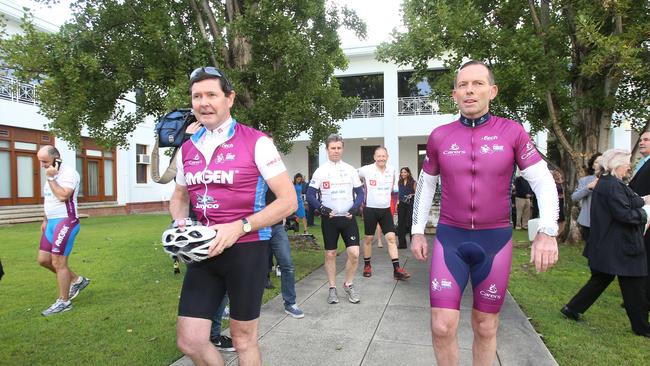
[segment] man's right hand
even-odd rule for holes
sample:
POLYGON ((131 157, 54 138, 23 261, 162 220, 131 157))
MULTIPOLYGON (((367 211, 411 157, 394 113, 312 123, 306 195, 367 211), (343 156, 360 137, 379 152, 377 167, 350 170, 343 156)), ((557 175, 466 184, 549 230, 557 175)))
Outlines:
POLYGON ((318 210, 321 214, 323 216, 325 216, 330 217, 332 214, 332 209, 329 208, 325 206, 321 206, 318 210))
POLYGON ((428 245, 424 234, 413 234, 411 242, 411 250, 416 259, 420 261, 424 261, 427 259, 428 251, 428 245))

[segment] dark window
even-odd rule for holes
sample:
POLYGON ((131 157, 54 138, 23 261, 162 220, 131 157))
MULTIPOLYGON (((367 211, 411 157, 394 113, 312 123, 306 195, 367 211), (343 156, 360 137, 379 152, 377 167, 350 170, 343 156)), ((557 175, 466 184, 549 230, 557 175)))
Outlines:
POLYGON ((380 146, 378 145, 374 145, 370 146, 361 146, 361 166, 363 166, 374 163, 374 155, 375 149, 380 146))
POLYGON ((413 76, 414 72, 398 72, 398 97, 408 97, 427 96, 431 94, 431 86, 442 73, 447 70, 427 70, 427 76, 419 80, 411 80, 413 76))
POLYGON ((411 171, 414 177, 419 176, 419 173, 422 169, 423 162, 426 156, 426 144, 419 144, 417 145, 418 167, 416 172, 411 171))
POLYGON ((338 79, 342 95, 346 97, 357 97, 363 100, 366 99, 384 99, 384 87, 383 74, 376 74, 374 75, 362 75, 356 76, 338 77, 338 79))
POLYGON ((147 182, 147 177, 148 165, 141 160, 141 156, 147 155, 147 146, 145 145, 136 144, 136 175, 137 183, 141 183, 146 184, 147 182))

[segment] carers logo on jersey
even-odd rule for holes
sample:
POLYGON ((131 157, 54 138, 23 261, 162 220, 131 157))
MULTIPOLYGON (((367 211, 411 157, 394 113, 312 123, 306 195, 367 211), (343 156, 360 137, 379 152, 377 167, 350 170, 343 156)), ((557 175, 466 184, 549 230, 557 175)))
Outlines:
POLYGON ((330 189, 330 182, 328 181, 324 181, 322 184, 323 189, 330 189))
POLYGON ((530 157, 536 153, 536 150, 531 141, 527 142, 525 149, 525 152, 521 155, 521 159, 524 160, 528 159, 530 157))
POLYGON ((498 292, 497 288, 495 283, 491 284, 487 290, 481 290, 480 293, 481 296, 486 299, 495 301, 501 299, 501 297, 498 293, 498 292))
POLYGON ((371 186, 375 186, 377 185, 377 181, 375 180, 369 180, 369 185, 371 186))
POLYGON ((202 163, 202 160, 198 153, 193 157, 193 158, 188 161, 188 164, 191 165, 198 165, 202 163))
POLYGON ((456 143, 452 143, 452 144, 449 148, 449 149, 443 151, 443 155, 452 156, 460 156, 466 154, 466 150, 461 150, 459 145, 456 143))
POLYGON ((189 185, 214 183, 219 184, 233 184, 234 180, 235 170, 222 171, 224 170, 205 170, 194 173, 188 172, 185 175, 186 183, 189 185))

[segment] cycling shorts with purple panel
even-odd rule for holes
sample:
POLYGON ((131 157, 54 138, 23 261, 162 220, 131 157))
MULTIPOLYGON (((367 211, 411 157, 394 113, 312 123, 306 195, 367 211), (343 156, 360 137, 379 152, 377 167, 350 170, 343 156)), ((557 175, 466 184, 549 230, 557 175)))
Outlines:
POLYGON ((79 219, 74 217, 65 217, 63 218, 58 218, 48 219, 45 230, 42 235, 40 243, 40 250, 51 253, 52 255, 67 256, 70 254, 76 237, 80 229, 79 219))
POLYGON ((432 256, 430 280, 430 307, 455 309, 459 311, 461 298, 470 275, 472 280, 474 300, 473 308, 479 311, 487 313, 498 313, 504 301, 510 272, 512 257, 512 227, 492 229, 470 230, 458 228, 443 224, 438 224, 432 256))

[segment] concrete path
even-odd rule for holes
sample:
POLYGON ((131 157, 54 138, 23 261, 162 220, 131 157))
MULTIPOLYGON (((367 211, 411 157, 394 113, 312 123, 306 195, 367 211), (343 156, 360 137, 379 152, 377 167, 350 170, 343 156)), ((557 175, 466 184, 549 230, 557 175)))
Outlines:
MULTIPOLYGON (((408 250, 400 250, 400 260, 412 275, 411 279, 403 282, 393 281, 392 268, 385 246, 381 249, 373 248, 373 276, 367 279, 361 276, 362 262, 359 267, 355 283, 360 293, 361 301, 358 305, 349 303, 342 288, 343 278, 342 270, 347 257, 344 252, 337 258, 337 284, 340 303, 333 305, 327 304, 328 285, 324 268, 320 268, 296 284, 298 303, 306 315, 304 319, 294 319, 284 314, 281 295, 262 306, 260 322, 260 342, 264 366, 289 366, 354 365, 365 366, 398 365, 415 366, 436 364, 431 344, 430 311, 428 296, 428 264, 416 261, 408 250)), ((509 293, 500 316, 496 365, 528 366, 558 365, 509 293)), ((469 285, 463 297, 461 308, 461 319, 458 332, 460 347, 460 365, 471 365, 472 332, 470 323, 472 299, 469 285)), ((222 352, 227 365, 237 365, 236 354, 222 352)), ((194 364, 187 357, 183 357, 171 366, 189 366, 194 364)))

